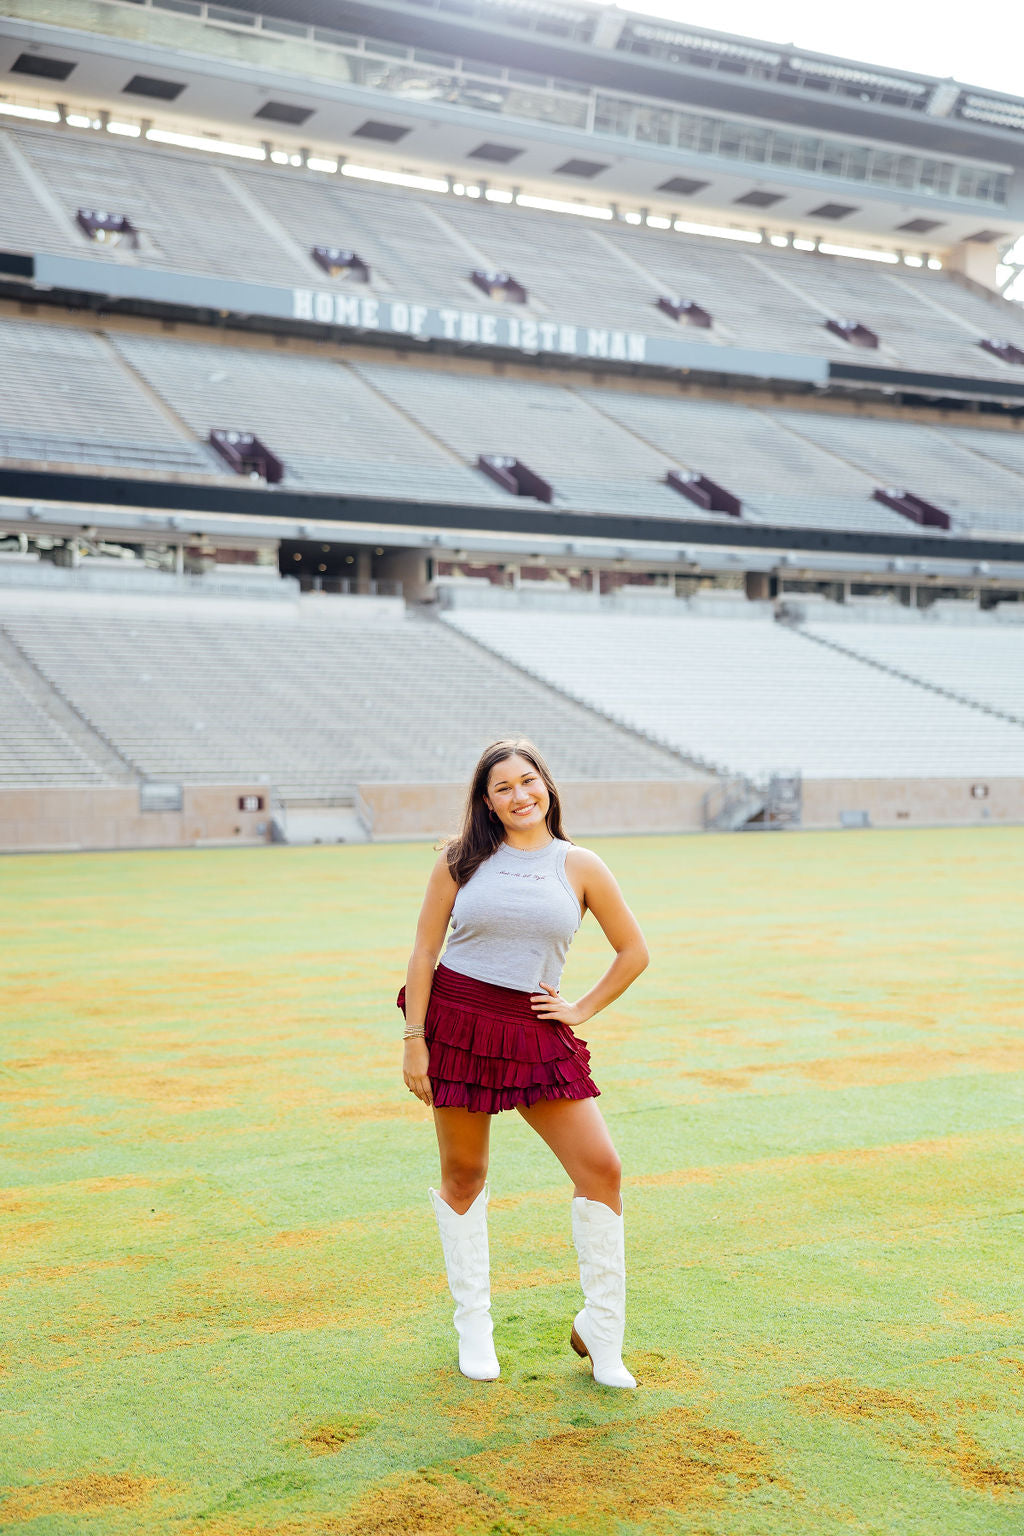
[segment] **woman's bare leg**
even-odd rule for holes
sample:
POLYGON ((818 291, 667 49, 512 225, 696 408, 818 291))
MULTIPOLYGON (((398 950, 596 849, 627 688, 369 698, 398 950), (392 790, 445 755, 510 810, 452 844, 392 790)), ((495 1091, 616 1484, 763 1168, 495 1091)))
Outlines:
POLYGON ((618 1215, 621 1210, 621 1165, 602 1115, 593 1098, 581 1100, 541 1100, 531 1107, 518 1106, 520 1115, 546 1142, 573 1181, 575 1195, 605 1204, 618 1215))
POLYGON ((483 1187, 487 1177, 491 1115, 458 1108, 439 1108, 435 1106, 433 1111, 441 1164, 440 1198, 457 1214, 465 1214, 483 1187))

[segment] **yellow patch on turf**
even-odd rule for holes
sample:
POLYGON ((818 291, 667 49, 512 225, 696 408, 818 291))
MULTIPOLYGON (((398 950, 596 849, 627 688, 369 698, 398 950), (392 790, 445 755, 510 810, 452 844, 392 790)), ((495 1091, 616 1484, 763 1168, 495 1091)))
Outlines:
POLYGON ((367 1422, 340 1418, 324 1420, 310 1427, 300 1438, 300 1444, 313 1455, 322 1456, 335 1454, 345 1446, 364 1435, 372 1425, 367 1422))
POLYGON ((842 1381, 807 1383, 789 1390, 787 1395, 807 1411, 834 1415, 872 1430, 908 1457, 925 1461, 965 1488, 997 1495, 1024 1493, 1024 1460, 1013 1456, 1000 1461, 986 1452, 974 1435, 959 1422, 965 1408, 974 1413, 977 1403, 947 1405, 922 1401, 911 1394, 842 1381))
POLYGON ((149 1501, 154 1491, 159 1485, 156 1479, 134 1477, 128 1474, 89 1473, 67 1481, 47 1483, 14 1491, 0 1503, 0 1518, 5 1522, 21 1522, 63 1514, 91 1515, 112 1507, 135 1508, 149 1501))
POLYGON ((507 1518, 503 1507, 486 1493, 447 1473, 425 1472, 373 1488, 360 1498, 334 1528, 342 1536, 492 1536, 527 1536, 523 1526, 507 1518))

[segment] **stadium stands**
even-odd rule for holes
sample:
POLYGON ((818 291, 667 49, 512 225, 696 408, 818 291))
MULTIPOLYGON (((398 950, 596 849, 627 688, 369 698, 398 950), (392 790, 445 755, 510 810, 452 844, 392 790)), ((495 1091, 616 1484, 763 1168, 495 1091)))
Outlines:
POLYGON ((118 351, 201 440, 213 427, 256 432, 285 465, 285 482, 316 491, 416 498, 424 495, 463 502, 496 500, 501 494, 390 406, 349 369, 321 359, 117 333, 111 340, 118 351))
POLYGON ((342 351, 322 357, 153 336, 112 328, 105 332, 0 318, 0 338, 13 365, 0 377, 0 453, 12 459, 207 476, 229 473, 207 444, 211 430, 254 432, 284 464, 284 484, 319 492, 487 504, 503 504, 507 495, 474 467, 480 454, 511 454, 553 485, 555 508, 678 518, 721 518, 686 501, 664 483, 667 471, 677 467, 708 476, 742 501, 742 517, 754 523, 901 534, 912 525, 871 498, 875 486, 902 486, 951 513, 953 532, 1024 534, 1024 436, 1005 430, 936 426, 827 411, 766 407, 610 386, 564 384, 385 361, 348 361, 342 351))
MULTIPOLYGON (((67 232, 58 231, 34 249, 59 253, 73 252, 101 259, 261 281, 291 283, 309 280, 310 270, 245 203, 230 172, 183 155, 150 152, 118 144, 97 144, 65 134, 19 133, 17 149, 28 177, 15 178, 12 191, 24 186, 32 196, 32 181, 47 194, 49 203, 67 214, 67 232), (76 211, 94 206, 128 216, 141 236, 138 251, 128 252, 123 247, 97 245, 87 240, 74 226, 76 211)), ((24 206, 24 198, 15 198, 16 217, 24 206)))
POLYGON ((37 704, 18 689, 6 667, 0 661, 0 690, 2 694, 3 731, 0 737, 0 782, 5 787, 21 788, 39 785, 86 785, 106 782, 105 776, 99 768, 74 748, 73 743, 54 724, 37 704))
MULTIPOLYGON (((1024 729, 822 645, 761 613, 731 624, 714 618, 544 614, 529 615, 530 646, 516 648, 517 659, 538 677, 623 722, 728 770, 756 777, 796 769, 808 778, 869 778, 1024 773, 1024 729)), ((501 655, 511 651, 507 616, 486 610, 458 609, 445 616, 449 624, 501 655)), ((846 626, 838 637, 845 646, 852 629, 846 626)), ((979 651, 976 662, 983 669, 987 658, 979 651)))
MULTIPOLYGON (((780 251, 770 263, 760 256, 749 259, 778 272, 825 313, 865 322, 879 337, 880 349, 873 359, 939 372, 987 377, 1012 378, 1005 365, 987 355, 978 343, 997 322, 998 308, 965 292, 947 278, 923 276, 912 279, 883 270, 866 270, 858 263, 807 261, 780 251), (985 311, 972 324, 961 311, 969 309, 985 311), (960 306, 960 299, 968 299, 968 305, 960 306)), ((858 361, 856 350, 844 345, 841 352, 847 361, 858 361)), ((1019 319, 1015 313, 1006 318, 1010 327, 1019 319)))
POLYGON ((948 434, 950 441, 960 444, 982 456, 1012 470, 1019 475, 1024 475, 1024 431, 1019 430, 1012 433, 995 432, 966 427, 956 427, 949 430, 948 434))
POLYGON ((741 497, 745 518, 790 526, 809 525, 888 533, 905 532, 904 519, 870 499, 874 482, 867 473, 815 445, 800 429, 800 412, 792 412, 793 428, 762 411, 738 404, 708 400, 683 401, 671 397, 606 388, 583 388, 578 392, 596 408, 657 449, 670 461, 697 468, 741 497))
POLYGON ((15 459, 99 465, 122 468, 209 474, 215 461, 144 394, 135 379, 121 366, 103 336, 80 329, 5 319, 0 325, 4 365, 0 370, 0 456, 15 459))
POLYGON ((687 340, 712 342, 718 336, 729 344, 770 350, 807 352, 840 360, 848 359, 849 347, 825 331, 820 312, 792 285, 776 279, 776 252, 763 263, 746 250, 733 251, 723 242, 702 241, 693 236, 647 230, 639 232, 616 229, 601 232, 601 238, 621 251, 630 251, 659 292, 674 293, 697 301, 714 316, 712 331, 686 330, 687 340))
MULTIPOLYGON (((439 216, 434 205, 406 194, 384 194, 349 185, 340 189, 308 176, 304 178, 245 170, 233 172, 253 199, 266 209, 303 252, 325 242, 355 249, 369 268, 369 286, 372 291, 397 294, 413 301, 436 302, 439 296, 466 304, 484 303, 482 293, 468 281, 471 269, 481 264, 481 252, 467 249, 439 216)), ((316 279, 308 266, 302 279, 308 283, 316 279)))
MULTIPOLYGON (((920 423, 846 416, 838 413, 770 410, 770 418, 831 454, 835 460, 853 465, 871 477, 874 485, 903 487, 930 500, 949 513, 960 528, 1024 529, 1021 497, 1024 485, 1019 477, 974 451, 970 442, 961 444, 959 438, 920 423)), ((983 436, 994 438, 1005 435, 993 431, 983 436)))
MULTIPOLYGON (((516 215, 525 211, 457 203, 444 207, 443 218, 467 240, 489 256, 489 264, 510 271, 527 287, 531 309, 579 325, 599 324, 656 333, 677 331, 678 326, 660 313, 655 304, 661 291, 633 254, 605 239, 603 232, 581 227, 566 219, 559 222, 556 236, 552 218, 541 213, 517 219, 516 215), (558 250, 558 261, 551 261, 552 249, 558 250)), ((692 332, 692 340, 719 339, 704 332, 692 332)))
POLYGON ((660 482, 674 463, 598 412, 574 391, 539 381, 488 379, 484 388, 474 375, 362 363, 352 365, 359 375, 468 463, 480 452, 514 454, 553 485, 557 504, 571 509, 631 513, 642 509, 646 514, 671 518, 702 514, 660 482))
POLYGON ((0 197, 4 211, 3 244, 5 249, 24 252, 65 253, 71 244, 80 244, 81 237, 73 230, 62 206, 46 196, 46 189, 33 186, 29 179, 31 168, 26 161, 23 147, 28 137, 4 131, 0 135, 0 197))
MULTIPOLYGON (((661 779, 687 777, 697 771, 676 755, 572 702, 441 624, 411 617, 389 623, 327 622, 322 602, 275 605, 264 619, 238 613, 230 602, 209 601, 209 614, 173 613, 158 601, 144 614, 98 596, 90 604, 22 603, 4 612, 0 628, 29 658, 39 674, 143 776, 197 784, 268 779, 283 798, 321 799, 345 793, 357 782, 462 780, 485 742, 510 732, 527 733, 556 753, 566 779, 661 779)), ((17 782, 18 758, 0 761, 0 783, 17 782)), ((15 697, 10 724, 25 733, 25 708, 15 697)))
MULTIPOLYGON (((929 282, 919 285, 914 277, 892 274, 888 280, 908 297, 912 295, 936 309, 938 316, 949 314, 958 320, 968 336, 973 332, 979 339, 995 335, 1024 347, 1024 314, 1021 303, 994 300, 946 279, 932 286, 929 282)), ((992 376, 1011 378, 1017 376, 1012 368, 993 359, 992 376)), ((940 320, 935 336, 944 338, 948 333, 940 320)), ((975 361, 973 348, 970 353, 972 369, 975 361)), ((978 351, 986 355, 979 346, 978 351)))
POLYGON ((24 788, 48 785, 79 787, 113 782, 124 778, 124 767, 101 740, 70 712, 69 708, 28 663, 7 635, 0 634, 0 787, 24 788))
POLYGON ((906 676, 1006 715, 1024 727, 1024 633, 1004 626, 925 624, 829 623, 826 614, 816 612, 805 628, 807 633, 906 676))
MULTIPOLYGON (((671 103, 613 97, 608 70, 653 71, 653 56, 559 38, 579 82, 548 79, 551 38, 518 38, 528 69, 442 62, 397 32, 476 37, 486 5, 396 18, 390 44, 204 6, 194 55, 122 8, 113 59, 144 46, 180 66, 173 79, 104 80, 104 18, 80 18, 95 35, 83 53, 60 16, 68 60, 12 59, 0 134, 0 441, 5 506, 0 581, 0 787, 123 785, 148 777, 197 784, 267 784, 288 802, 351 813, 354 785, 462 780, 484 740, 515 730, 535 735, 568 780, 667 780, 690 825, 738 825, 808 780, 874 779, 867 815, 901 819, 881 781, 934 781, 916 801, 922 815, 963 816, 974 778, 1024 776, 1024 625, 982 611, 1024 591, 1024 313, 986 290, 1020 232, 1009 123, 991 115, 952 122, 948 80, 871 104, 872 141, 847 133, 872 77, 837 60, 817 85, 741 83, 733 54, 698 53, 711 72, 675 71, 671 103), (215 92, 209 61, 260 58, 267 94, 215 92), (298 104, 293 66, 324 44, 335 69, 329 111, 314 67, 298 104), (77 72, 62 99, 18 93, 47 70, 77 72), (735 119, 686 93, 734 92, 735 119), (372 91, 380 101, 399 121, 363 117, 372 91), (577 160, 581 130, 608 161, 577 160)), ((997 797, 974 816, 1018 814, 997 797)))
POLYGON ((529 290, 526 312, 586 324, 598 323, 663 334, 675 324, 656 308, 662 294, 697 301, 714 319, 711 329, 686 328, 687 340, 807 353, 846 362, 857 349, 825 330, 825 319, 846 317, 868 325, 880 338, 879 363, 997 380, 1012 377, 1013 368, 981 349, 980 340, 994 333, 1024 347, 1024 319, 1014 306, 968 293, 944 274, 864 271, 860 263, 761 248, 735 250, 687 235, 613 224, 591 229, 541 211, 357 187, 271 166, 254 170, 213 165, 186 154, 127 143, 101 143, 71 134, 21 127, 0 131, 0 187, 5 199, 5 249, 93 256, 97 259, 286 285, 328 281, 312 259, 313 245, 338 245, 355 250, 370 268, 370 289, 437 303, 488 303, 468 278, 476 266, 508 270, 529 290), (138 250, 89 242, 74 223, 82 206, 101 206, 128 216, 141 235, 138 250))
POLYGON ((522 613, 461 607, 435 619, 335 611, 314 599, 271 605, 265 618, 235 600, 205 599, 201 606, 154 598, 145 614, 136 602, 98 594, 64 603, 57 594, 5 604, 0 625, 0 786, 110 784, 132 776, 200 783, 269 780, 285 800, 322 800, 347 793, 356 783, 462 779, 484 740, 512 731, 525 731, 553 752, 565 779, 665 779, 687 777, 707 766, 756 778, 797 769, 808 779, 1024 774, 1024 626, 867 619, 817 603, 801 630, 772 622, 766 608, 733 601, 724 616, 709 616, 707 603, 674 604, 661 615, 536 611, 522 613))

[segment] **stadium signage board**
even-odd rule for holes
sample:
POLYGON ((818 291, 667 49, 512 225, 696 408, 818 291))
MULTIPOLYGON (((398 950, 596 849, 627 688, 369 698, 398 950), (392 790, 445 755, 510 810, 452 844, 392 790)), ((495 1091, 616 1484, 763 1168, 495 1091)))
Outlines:
POLYGON ((648 361, 648 347, 657 340, 640 333, 527 318, 509 314, 429 306, 401 300, 322 290, 295 289, 293 318, 426 339, 442 339, 470 345, 490 346, 532 354, 555 353, 568 356, 627 361, 637 363, 648 361))
POLYGON ((442 341, 476 349, 587 360, 612 360, 642 367, 736 375, 811 383, 827 383, 830 368, 825 358, 691 342, 683 339, 497 312, 428 305, 397 298, 337 289, 274 286, 104 261, 41 254, 34 257, 34 286, 197 310, 212 310, 222 315, 255 316, 340 328, 357 333, 410 338, 423 342, 442 341))

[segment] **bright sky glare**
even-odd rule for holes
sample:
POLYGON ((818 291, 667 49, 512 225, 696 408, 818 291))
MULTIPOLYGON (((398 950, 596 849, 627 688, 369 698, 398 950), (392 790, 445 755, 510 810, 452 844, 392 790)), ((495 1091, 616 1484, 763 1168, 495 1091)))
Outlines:
POLYGON ((1024 7, 1012 2, 1005 7, 984 5, 980 15, 952 5, 919 6, 908 0, 859 0, 853 5, 827 5, 818 0, 775 0, 767 7, 762 0, 638 0, 627 9, 722 32, 834 54, 879 66, 956 79, 964 83, 1024 97, 1024 7))

